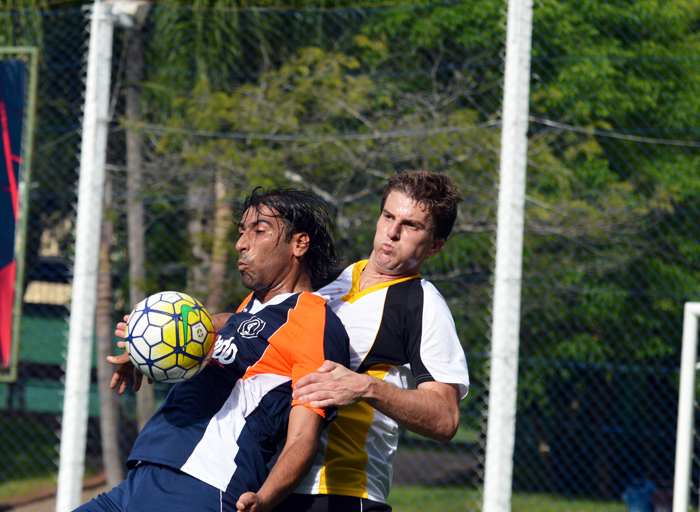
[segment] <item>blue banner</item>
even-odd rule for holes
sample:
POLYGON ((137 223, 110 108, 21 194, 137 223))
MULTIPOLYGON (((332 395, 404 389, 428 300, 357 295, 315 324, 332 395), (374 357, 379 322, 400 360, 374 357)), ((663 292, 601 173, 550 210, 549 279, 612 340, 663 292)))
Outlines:
POLYGON ((12 348, 12 319, 14 300, 16 275, 15 244, 19 213, 19 176, 21 160, 21 150, 24 119, 26 76, 26 67, 24 62, 12 60, 0 61, 0 366, 9 367, 12 348))

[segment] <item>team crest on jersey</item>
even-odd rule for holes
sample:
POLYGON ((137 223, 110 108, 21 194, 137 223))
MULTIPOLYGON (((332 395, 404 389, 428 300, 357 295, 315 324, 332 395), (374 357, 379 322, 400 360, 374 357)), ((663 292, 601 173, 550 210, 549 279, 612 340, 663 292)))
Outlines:
POLYGON ((237 330, 240 335, 245 338, 251 338, 255 337, 262 331, 266 324, 264 321, 254 316, 247 320, 246 320, 240 324, 237 330))

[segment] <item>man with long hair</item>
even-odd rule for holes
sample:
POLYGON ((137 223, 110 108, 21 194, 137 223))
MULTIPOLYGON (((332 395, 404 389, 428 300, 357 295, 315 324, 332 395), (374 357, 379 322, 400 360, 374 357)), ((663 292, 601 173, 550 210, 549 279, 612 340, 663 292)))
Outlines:
MULTIPOLYGON (((252 292, 219 330, 211 362, 197 376, 173 386, 164 402, 138 436, 127 462, 130 471, 122 484, 82 506, 80 512, 167 510, 171 512, 210 511, 235 511, 266 512, 293 490, 312 463, 323 427, 334 417, 334 408, 316 408, 291 398, 293 387, 300 378, 315 371, 327 358, 341 365, 349 365, 348 340, 343 326, 321 297, 312 294, 311 280, 323 275, 336 264, 337 254, 331 235, 332 226, 327 205, 313 194, 295 190, 263 190, 257 187, 244 203, 242 218, 238 225, 238 268, 244 285, 252 292), (268 475, 267 467, 286 435, 286 444, 268 475)), ((110 386, 123 392, 134 369, 125 354, 107 359, 119 365, 110 386)), ((117 335, 124 336, 125 324, 117 324, 117 335)), ((142 377, 138 373, 133 386, 138 391, 142 377)))

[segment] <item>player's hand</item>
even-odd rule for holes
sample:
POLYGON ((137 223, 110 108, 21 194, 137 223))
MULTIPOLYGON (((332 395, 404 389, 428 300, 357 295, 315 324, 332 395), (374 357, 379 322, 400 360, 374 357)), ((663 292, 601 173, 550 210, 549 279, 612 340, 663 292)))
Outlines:
POLYGON ((260 498, 259 494, 252 492, 247 492, 242 495, 239 498, 236 505, 238 511, 245 512, 266 512, 267 508, 260 498))
POLYGON ((143 377, 143 374, 136 370, 127 353, 126 352, 117 356, 108 356, 107 361, 118 366, 117 367, 110 383, 110 389, 114 389, 116 388, 119 394, 123 394, 127 387, 127 386, 132 374, 134 378, 133 388, 135 392, 140 389, 143 377))
POLYGON ((293 397, 303 403, 307 403, 314 408, 339 407, 353 404, 363 399, 370 386, 372 377, 362 374, 358 374, 339 364, 331 361, 325 361, 316 374, 308 374, 301 378, 296 384, 293 397))
MULTIPOLYGON (((117 388, 118 394, 123 394, 127 387, 132 373, 134 377, 133 388, 135 392, 140 389, 143 379, 143 374, 136 370, 127 353, 125 352, 117 356, 107 356, 107 361, 117 366, 110 383, 110 389, 117 388)), ((122 338, 126 338, 126 328, 130 315, 124 315, 124 322, 118 323, 114 334, 122 338)), ((117 344, 120 349, 126 349, 126 342, 120 340, 117 344)), ((153 380, 149 378, 148 381, 151 385, 153 380)))
POLYGON ((119 322, 116 327, 115 334, 117 336, 121 338, 126 338, 126 334, 127 324, 130 317, 130 315, 125 315, 123 320, 125 320, 123 322, 119 322))

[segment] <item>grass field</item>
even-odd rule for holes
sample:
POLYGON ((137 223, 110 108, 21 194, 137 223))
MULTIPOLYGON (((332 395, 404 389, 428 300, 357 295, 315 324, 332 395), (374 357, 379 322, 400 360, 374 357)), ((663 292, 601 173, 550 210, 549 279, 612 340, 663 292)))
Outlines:
POLYGON ((16 503, 25 499, 30 496, 41 494, 44 490, 48 491, 56 487, 56 477, 49 475, 48 476, 28 478, 19 480, 11 480, 0 483, 0 505, 16 503))
MULTIPOLYGON (((393 488, 388 501, 392 506, 395 512, 430 512, 473 511, 481 509, 481 492, 474 489, 464 489, 456 487, 434 487, 402 486, 393 488)), ((571 499, 563 496, 531 493, 515 493, 512 498, 512 512, 626 512, 626 507, 623 503, 605 502, 591 500, 571 499)))

